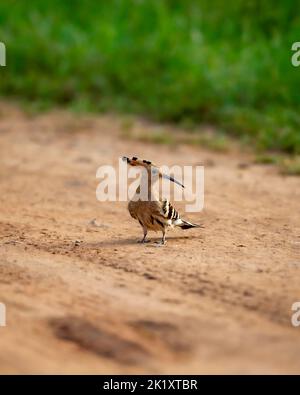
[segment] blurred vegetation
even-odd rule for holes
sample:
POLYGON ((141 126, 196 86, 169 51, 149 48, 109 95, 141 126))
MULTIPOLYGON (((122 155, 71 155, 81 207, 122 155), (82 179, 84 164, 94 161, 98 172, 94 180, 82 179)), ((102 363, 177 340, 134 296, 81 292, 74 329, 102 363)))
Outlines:
POLYGON ((216 124, 221 132, 241 137, 246 143, 250 143, 260 150, 279 150, 295 154, 300 154, 300 69, 291 65, 292 43, 300 40, 300 2, 292 0, 279 1, 243 0, 185 0, 112 0, 108 1, 6 0, 0 3, 0 40, 7 46, 7 67, 1 68, 0 90, 1 96, 8 96, 30 103, 38 109, 48 108, 53 105, 66 105, 77 110, 99 111, 114 110, 145 115, 159 121, 168 121, 190 125, 197 123, 216 124))

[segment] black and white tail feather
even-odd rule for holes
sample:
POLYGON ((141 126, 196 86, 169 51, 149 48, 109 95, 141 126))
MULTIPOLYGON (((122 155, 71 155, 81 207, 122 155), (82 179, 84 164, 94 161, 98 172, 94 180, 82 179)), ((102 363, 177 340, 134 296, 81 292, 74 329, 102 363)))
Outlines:
POLYGON ((180 218, 180 216, 178 212, 170 203, 166 198, 162 202, 162 209, 164 216, 167 220, 167 225, 175 227, 179 227, 183 230, 189 229, 192 228, 200 228, 204 226, 196 224, 195 224, 180 218))
POLYGON ((182 221, 181 224, 178 225, 180 228, 184 230, 192 228, 200 228, 204 226, 200 225, 188 222, 189 221, 181 220, 182 221))

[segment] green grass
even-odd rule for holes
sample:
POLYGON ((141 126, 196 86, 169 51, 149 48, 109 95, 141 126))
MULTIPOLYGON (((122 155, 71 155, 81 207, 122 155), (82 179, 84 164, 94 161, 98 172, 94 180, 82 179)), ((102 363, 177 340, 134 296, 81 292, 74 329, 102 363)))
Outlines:
POLYGON ((259 164, 263 164, 267 165, 272 164, 279 164, 280 160, 278 155, 262 154, 258 154, 255 159, 255 163, 259 164))
POLYGON ((300 154, 300 69, 291 65, 291 47, 293 42, 300 41, 300 3, 292 0, 279 1, 239 0, 193 0, 116 0, 106 1, 6 0, 0 3, 0 40, 7 46, 7 66, 0 68, 0 96, 18 99, 36 111, 60 105, 79 111, 116 111, 141 114, 159 121, 176 122, 192 128, 194 124, 207 123, 216 125, 224 132, 240 138, 259 150, 283 151, 294 154, 300 154))
POLYGON ((296 157, 284 158, 279 162, 279 167, 282 174, 287 175, 300 176, 300 156, 294 156, 296 157))
POLYGON ((270 154, 264 153, 256 156, 255 163, 267 165, 273 165, 273 164, 277 165, 281 174, 286 175, 296 176, 300 176, 300 155, 288 155, 280 153, 276 154, 270 154))

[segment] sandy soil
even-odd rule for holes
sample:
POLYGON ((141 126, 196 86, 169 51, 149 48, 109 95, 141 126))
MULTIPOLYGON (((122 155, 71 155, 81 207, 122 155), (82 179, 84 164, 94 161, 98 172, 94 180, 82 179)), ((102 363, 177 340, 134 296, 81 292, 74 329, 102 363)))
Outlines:
MULTIPOLYGON (((171 147, 128 141, 121 136, 121 121, 111 116, 100 117, 74 116, 60 112, 34 117, 26 116, 17 110, 1 105, 0 128, 0 301, 7 306, 7 326, 0 328, 0 373, 300 373, 300 329, 291 325, 291 304, 300 299, 300 234, 299 223, 300 201, 300 178, 282 177, 275 167, 254 165, 250 157, 237 153, 219 154, 195 147, 171 147), (96 200, 95 192, 98 181, 95 177, 98 166, 105 164, 117 165, 118 157, 134 155, 162 164, 205 164, 205 209, 200 213, 186 215, 187 219, 202 223, 206 228, 187 231, 177 230, 169 233, 167 246, 158 248, 153 243, 139 246, 136 242, 141 236, 140 225, 130 218, 124 202, 101 203, 96 200), (95 217, 100 227, 87 225, 95 217)), ((150 129, 154 126, 141 123, 136 127, 150 129)))

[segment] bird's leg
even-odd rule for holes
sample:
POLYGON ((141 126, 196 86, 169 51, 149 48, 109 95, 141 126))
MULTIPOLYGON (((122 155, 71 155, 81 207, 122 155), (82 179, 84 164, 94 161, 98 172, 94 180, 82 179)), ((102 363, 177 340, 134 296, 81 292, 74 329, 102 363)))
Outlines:
POLYGON ((166 234, 165 230, 165 228, 162 232, 163 234, 161 242, 162 245, 165 245, 166 243, 166 236, 165 232, 166 234))
POLYGON ((141 243, 147 243, 148 241, 147 239, 146 241, 147 233, 147 228, 143 226, 143 230, 144 234, 143 239, 138 242, 141 243))
POLYGON ((161 241, 155 243, 159 246, 161 246, 166 244, 166 232, 164 228, 162 231, 162 235, 163 234, 161 241))

